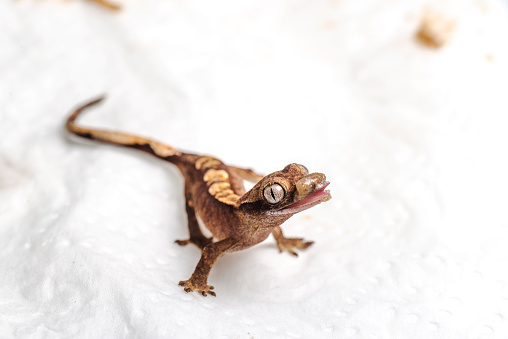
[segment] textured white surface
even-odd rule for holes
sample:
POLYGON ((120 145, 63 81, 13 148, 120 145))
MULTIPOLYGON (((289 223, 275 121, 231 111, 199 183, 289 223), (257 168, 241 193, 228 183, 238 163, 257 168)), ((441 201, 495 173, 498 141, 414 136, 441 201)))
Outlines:
POLYGON ((508 338, 507 159, 508 15, 503 1, 457 0, 441 1, 223 1, 124 0, 124 11, 115 15, 84 1, 0 1, 0 338, 108 337, 365 338, 508 338), (88 125, 130 131, 162 140, 183 149, 215 155, 227 162, 269 173, 293 161, 305 164, 310 170, 324 172, 331 181, 332 201, 291 218, 284 226, 285 232, 317 241, 297 259, 277 252, 272 238, 252 249, 220 258, 208 281, 217 288, 217 298, 184 293, 177 283, 190 277, 200 253, 193 247, 180 248, 172 241, 187 237, 182 194, 182 179, 173 167, 133 151, 69 140, 62 131, 63 120, 74 105, 107 91, 110 100, 81 120, 88 125), (458 23, 450 44, 439 51, 421 47, 413 38, 424 9, 432 7, 458 23))

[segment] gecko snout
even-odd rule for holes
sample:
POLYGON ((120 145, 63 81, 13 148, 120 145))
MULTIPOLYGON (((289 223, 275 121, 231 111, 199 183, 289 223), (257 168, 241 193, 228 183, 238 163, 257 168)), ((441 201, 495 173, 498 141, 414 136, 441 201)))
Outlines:
POLYGON ((326 186, 328 183, 324 174, 320 173, 313 173, 308 175, 307 175, 302 178, 296 182, 297 193, 296 196, 296 200, 302 199, 312 193, 326 186))

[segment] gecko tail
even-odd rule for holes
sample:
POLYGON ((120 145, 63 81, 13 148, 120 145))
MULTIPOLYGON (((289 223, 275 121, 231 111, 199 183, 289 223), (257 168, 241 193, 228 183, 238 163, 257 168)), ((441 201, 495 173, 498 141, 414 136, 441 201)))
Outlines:
POLYGON ((83 111, 98 104, 104 100, 105 96, 100 96, 100 97, 89 102, 77 108, 67 119, 65 125, 67 130, 71 133, 84 138, 102 141, 108 143, 137 149, 151 154, 157 157, 170 161, 174 158, 181 155, 181 152, 172 147, 163 144, 159 142, 142 137, 130 134, 112 131, 89 128, 76 124, 76 120, 83 111))
POLYGON ((101 95, 101 96, 81 106, 74 111, 68 118, 66 122, 66 126, 67 130, 75 134, 76 134, 80 135, 78 133, 79 128, 78 127, 74 122, 79 115, 85 110, 90 107, 94 106, 100 103, 105 99, 105 95, 101 95))

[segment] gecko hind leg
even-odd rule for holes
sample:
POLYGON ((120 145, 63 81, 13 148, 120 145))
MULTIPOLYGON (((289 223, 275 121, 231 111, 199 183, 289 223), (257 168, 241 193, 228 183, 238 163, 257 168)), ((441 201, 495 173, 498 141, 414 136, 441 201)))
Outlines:
POLYGON ((302 250, 306 249, 314 243, 313 241, 304 241, 303 238, 286 238, 283 234, 281 229, 278 225, 272 233, 277 243, 277 246, 280 252, 286 251, 290 253, 290 254, 294 256, 298 256, 298 254, 295 250, 297 249, 302 250))
POLYGON ((231 169, 243 179, 253 183, 255 184, 263 178, 263 176, 255 172, 250 169, 247 169, 231 166, 228 167, 231 169))
POLYGON ((192 200, 188 199, 186 201, 186 209, 188 220, 188 225, 190 236, 190 238, 186 240, 175 240, 176 243, 181 246, 185 246, 189 244, 194 244, 202 250, 209 244, 212 243, 212 238, 207 238, 209 237, 204 236, 199 226, 196 216, 194 208, 192 206, 192 200))

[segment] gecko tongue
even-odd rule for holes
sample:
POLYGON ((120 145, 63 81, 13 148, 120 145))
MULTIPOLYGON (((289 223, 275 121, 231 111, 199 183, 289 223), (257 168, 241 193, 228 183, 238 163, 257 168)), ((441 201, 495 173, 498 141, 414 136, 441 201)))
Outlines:
POLYGON ((330 200, 331 196, 329 191, 324 189, 329 185, 329 182, 323 182, 324 186, 302 199, 288 206, 281 211, 285 214, 289 213, 294 214, 314 206, 322 202, 330 200))

